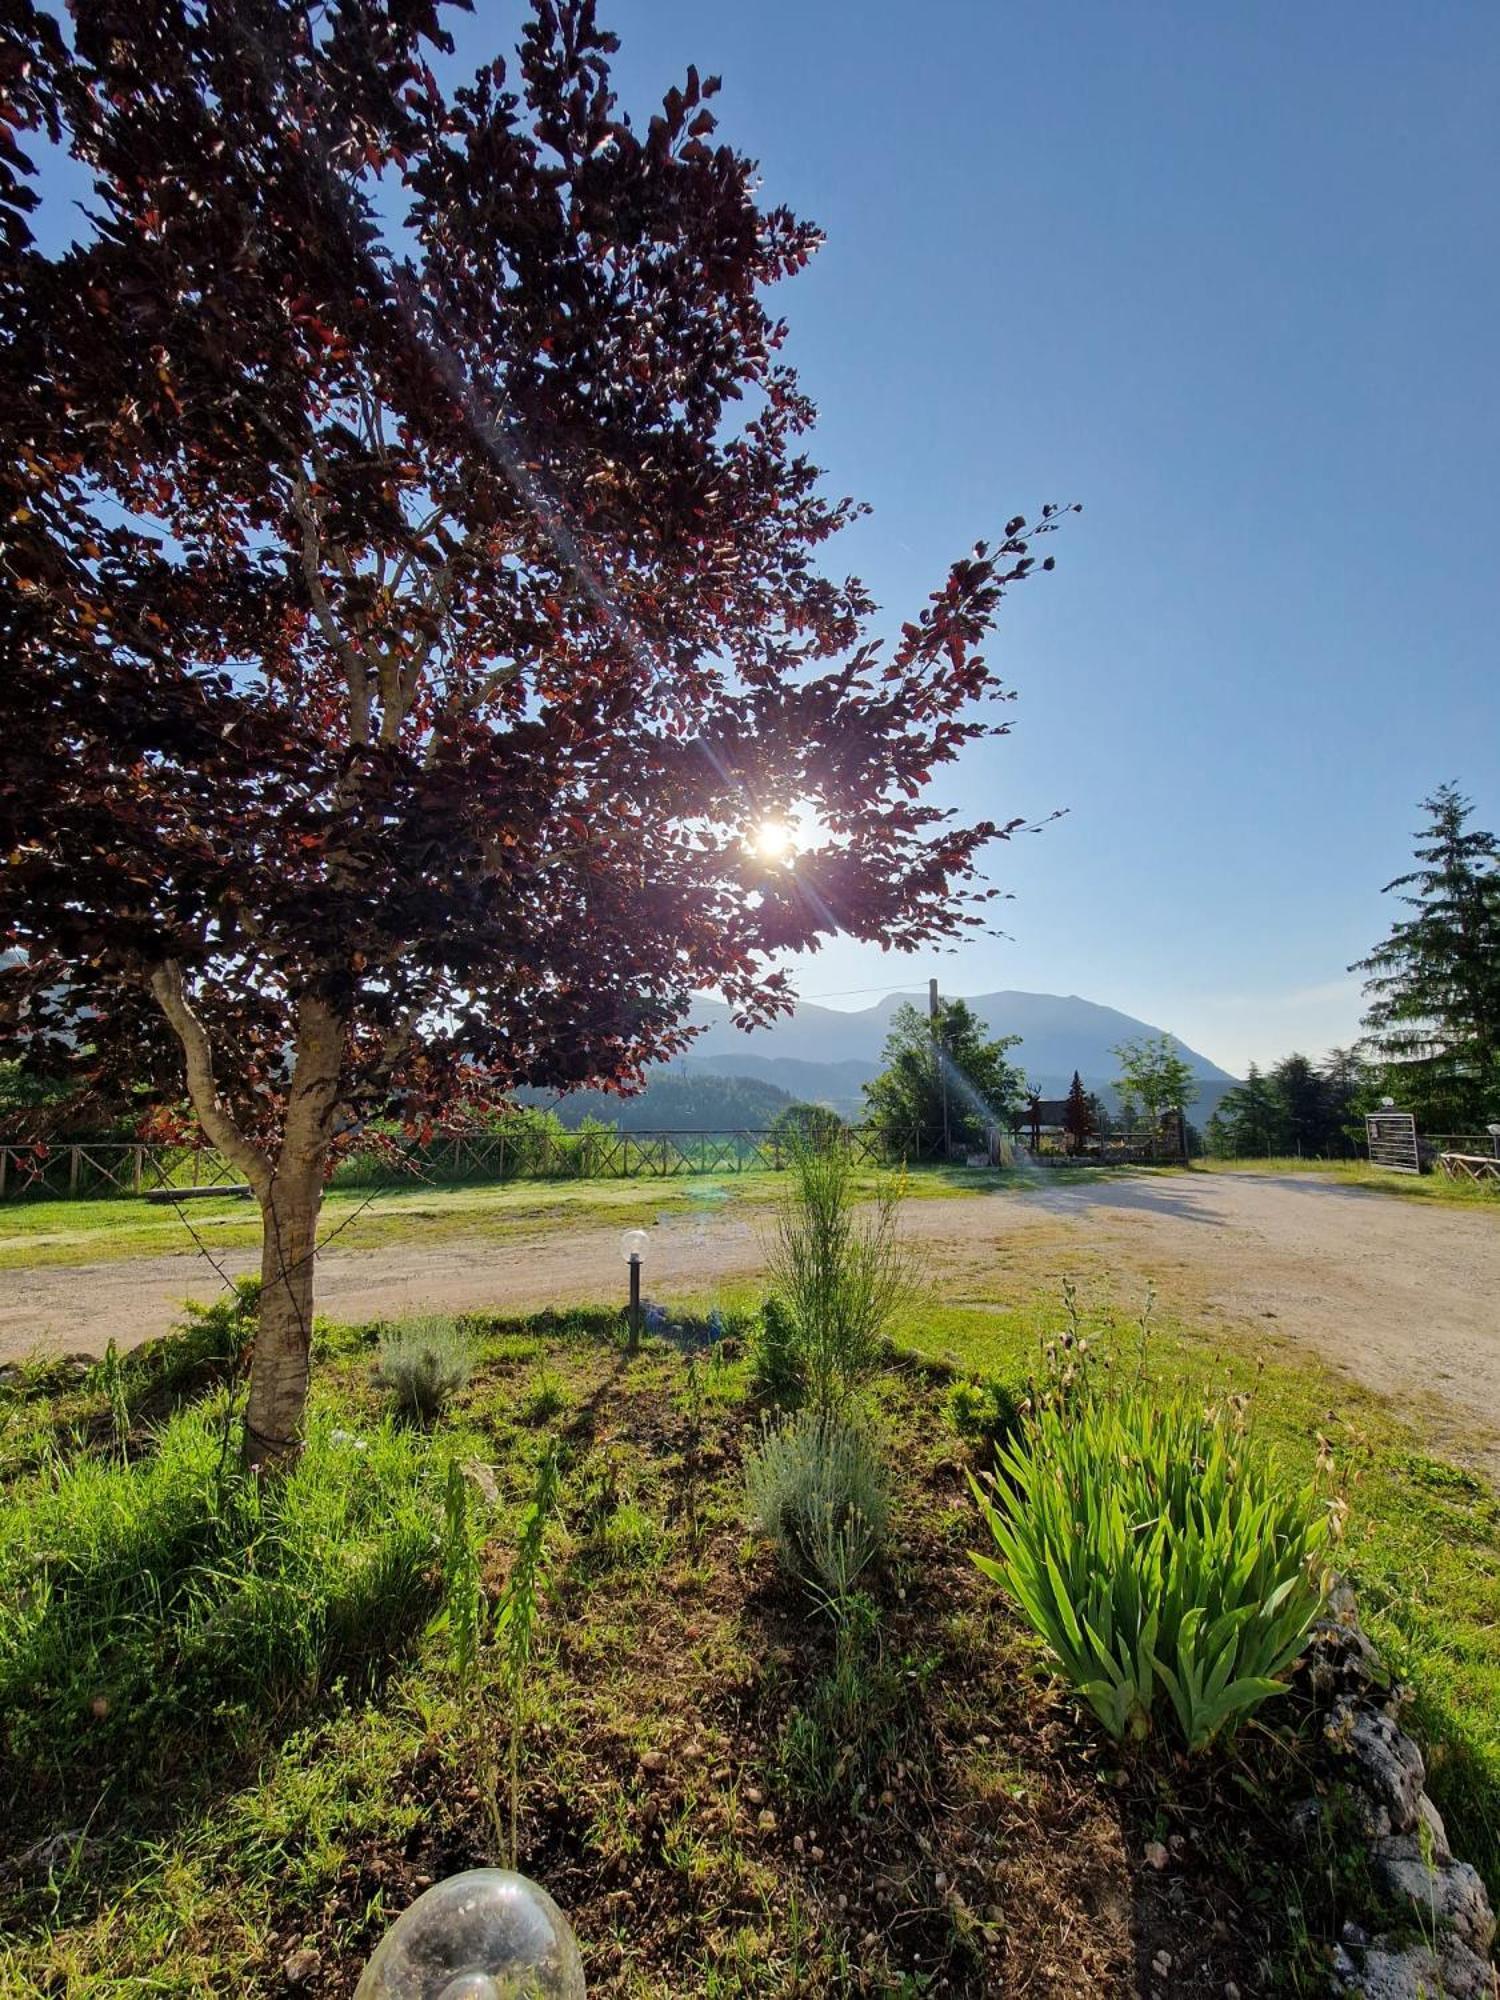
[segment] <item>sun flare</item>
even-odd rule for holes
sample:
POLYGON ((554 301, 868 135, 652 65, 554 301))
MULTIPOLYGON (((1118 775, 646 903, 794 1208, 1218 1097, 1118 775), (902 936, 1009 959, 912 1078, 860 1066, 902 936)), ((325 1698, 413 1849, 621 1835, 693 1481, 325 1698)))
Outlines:
POLYGON ((752 849, 760 859, 770 862, 784 861, 791 858, 796 844, 794 830, 783 820, 768 820, 755 828, 751 841, 752 849))

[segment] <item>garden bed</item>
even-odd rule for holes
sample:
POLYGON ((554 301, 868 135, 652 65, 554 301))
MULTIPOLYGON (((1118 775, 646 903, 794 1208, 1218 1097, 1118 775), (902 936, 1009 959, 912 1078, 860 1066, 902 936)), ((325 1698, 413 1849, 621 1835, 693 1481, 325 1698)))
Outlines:
MULTIPOLYGON (((1292 1699, 1272 1707, 1238 1750, 1185 1764, 1161 1741, 1125 1758, 1056 1691, 1029 1636, 965 1553, 982 1543, 941 1371, 893 1365, 874 1384, 874 1417, 898 1476, 889 1557, 871 1589, 880 1611, 840 1705, 827 1701, 831 1630, 745 1527, 742 1460, 761 1423, 734 1341, 696 1359, 661 1341, 628 1360, 604 1317, 484 1327, 481 1366, 432 1434, 389 1429, 365 1334, 327 1338, 313 1420, 305 1519, 254 1522, 266 1603, 217 1554, 190 1633, 163 1615, 150 1703, 107 1647, 48 1667, 60 1686, 25 1687, 15 1650, 0 1653, 4 1766, 0 1779, 0 1990, 17 1993, 208 1992, 346 1994, 387 1922, 433 1879, 498 1857, 475 1767, 474 1717, 457 1699, 444 1636, 425 1624, 437 1604, 442 1472, 454 1456, 481 1467, 484 1572, 499 1590, 543 1441, 559 1436, 565 1464, 522 1747, 519 1857, 576 1922, 593 1995, 1033 1994, 1321 1992, 1341 1922, 1366 1913, 1356 1843, 1344 1840, 1314 1717, 1292 1699), (431 1557, 390 1573, 391 1618, 369 1589, 351 1599, 332 1498, 386 1481, 359 1521, 431 1519, 431 1557), (272 1566, 294 1544, 309 1643, 279 1664, 272 1566), (208 1632, 239 1655, 217 1704, 186 1674, 208 1632), (1289 1838, 1289 1805, 1322 1794, 1300 1847, 1289 1838)), ((93 1458, 104 1480, 140 1479, 161 1452, 159 1425, 213 1422, 219 1396, 200 1341, 175 1420, 165 1416, 170 1367, 149 1372, 151 1424, 111 1409, 98 1383, 28 1387, 32 1418, 46 1405, 59 1464, 93 1458)), ((12 1537, 46 1480, 32 1423, 28 1450, 12 1461, 0 1529, 12 1537)), ((98 1583, 78 1543, 72 1593, 98 1583)))

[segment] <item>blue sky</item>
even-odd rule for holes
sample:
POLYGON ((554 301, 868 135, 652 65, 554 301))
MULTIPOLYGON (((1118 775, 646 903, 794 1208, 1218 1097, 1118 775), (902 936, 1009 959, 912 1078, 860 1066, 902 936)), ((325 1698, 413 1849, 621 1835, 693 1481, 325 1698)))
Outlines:
MULTIPOLYGON (((1490 826, 1500 822, 1500 598, 1497 395, 1500 7, 1454 1, 1419 11, 1385 0, 1322 0, 1313 8, 1081 1, 1044 11, 989 0, 600 0, 624 42, 615 72, 626 107, 643 119, 690 62, 723 76, 721 134, 762 161, 766 194, 821 222, 829 240, 809 272, 779 290, 797 364, 823 412, 816 448, 834 486, 875 504, 832 555, 869 582, 893 630, 975 539, 1048 499, 1085 504, 1050 546, 1060 565, 1009 600, 992 654, 1017 694, 1010 737, 975 748, 938 794, 968 816, 1066 818, 993 853, 1009 936, 910 961, 838 941, 797 969, 805 996, 853 1006, 936 973, 955 994, 1008 986, 1083 994, 1170 1028, 1228 1068, 1353 1039, 1360 1009, 1347 966, 1382 934, 1392 914, 1379 889, 1407 863, 1417 800, 1442 779, 1457 778, 1490 826)), ((520 7, 478 0, 474 17, 452 16, 467 66, 513 43, 520 7)), ((51 219, 84 179, 53 164, 51 219)))
MULTIPOLYGON (((994 654, 1018 694, 1010 738, 978 748, 944 790, 967 813, 1069 816, 995 854, 994 879, 1015 892, 1000 940, 918 964, 836 943, 799 974, 810 998, 939 975, 955 993, 1009 986, 1081 993, 1168 1026, 1230 1068, 1353 1037, 1359 997, 1344 968, 1385 930, 1381 885, 1405 865, 1417 799, 1443 778, 1458 778, 1492 827, 1500 817, 1500 718, 1496 356, 1500 8, 1334 0, 1309 8, 1083 1, 1047 10, 973 1, 603 0, 624 41, 617 72, 628 107, 645 111, 690 60, 722 75, 721 132, 762 161, 767 193, 821 222, 829 241, 810 272, 782 290, 797 363, 823 410, 818 449, 836 484, 875 503, 842 549, 896 623, 973 539, 1041 500, 1082 500, 1086 511, 1053 544, 1060 568, 1018 593, 1005 611, 994 654)), ((466 51, 514 17, 481 3, 466 51)))

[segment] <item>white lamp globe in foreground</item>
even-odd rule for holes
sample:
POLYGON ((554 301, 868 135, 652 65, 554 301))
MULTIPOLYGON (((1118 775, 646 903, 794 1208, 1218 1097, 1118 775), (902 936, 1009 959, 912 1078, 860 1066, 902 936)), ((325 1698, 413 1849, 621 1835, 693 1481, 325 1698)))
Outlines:
POLYGON ((623 1233, 620 1246, 622 1259, 628 1263, 643 1258, 648 1245, 648 1232, 643 1229, 631 1229, 623 1233))
POLYGON ((551 1897, 536 1883, 506 1869, 478 1869, 454 1876, 429 1888, 400 1916, 372 1955, 356 1987, 356 2000, 586 2000, 581 1958, 571 1927, 551 1897))

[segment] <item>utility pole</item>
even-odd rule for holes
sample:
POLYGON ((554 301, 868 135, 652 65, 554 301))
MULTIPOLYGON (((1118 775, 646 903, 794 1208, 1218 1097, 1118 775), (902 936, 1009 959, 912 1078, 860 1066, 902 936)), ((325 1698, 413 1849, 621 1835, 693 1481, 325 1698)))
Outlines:
POLYGON ((942 1112, 943 1138, 943 1156, 946 1161, 950 1157, 951 1147, 949 1124, 948 1097, 946 1085, 946 1067, 940 1042, 938 1025, 939 1007, 938 982, 935 976, 929 979, 929 1010, 930 1028, 934 1051, 934 1058, 939 1078, 942 1112))

